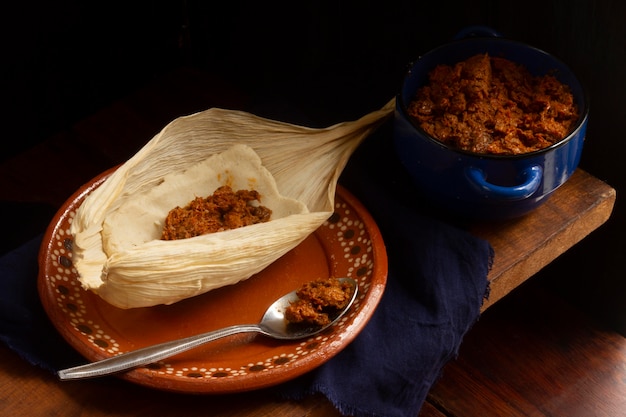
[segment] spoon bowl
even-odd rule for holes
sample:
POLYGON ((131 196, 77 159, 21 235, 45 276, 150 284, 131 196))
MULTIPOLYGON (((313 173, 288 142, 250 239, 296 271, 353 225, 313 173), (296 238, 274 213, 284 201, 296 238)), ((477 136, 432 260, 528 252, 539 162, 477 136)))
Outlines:
POLYGON ((221 329, 147 347, 88 364, 70 368, 58 371, 57 375, 62 380, 83 379, 115 374, 159 361, 218 339, 240 333, 249 332, 255 332, 279 340, 292 340, 306 338, 321 332, 334 324, 349 310, 357 296, 358 288, 356 281, 351 278, 337 278, 342 283, 350 285, 352 294, 350 299, 346 306, 330 317, 330 322, 324 326, 308 325, 292 325, 285 318, 284 314, 289 305, 298 299, 296 290, 282 296, 269 306, 259 323, 229 326, 221 329))

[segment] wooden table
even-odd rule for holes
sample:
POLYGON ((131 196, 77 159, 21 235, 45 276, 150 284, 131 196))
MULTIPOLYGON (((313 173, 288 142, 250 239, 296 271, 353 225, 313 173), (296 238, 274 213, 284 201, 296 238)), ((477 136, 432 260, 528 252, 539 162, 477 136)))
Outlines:
MULTIPOLYGON (((225 89, 221 81, 196 71, 183 70, 150 85, 125 99, 78 123, 74 127, 7 161, 0 164, 0 200, 15 202, 37 202, 56 208, 81 185, 109 167, 123 162, 170 120, 176 117, 214 106, 229 107, 245 102, 245 97, 222 93, 225 89), (56 176, 45 175, 53 171, 56 176)), ((62 383, 48 372, 32 367, 5 346, 0 346, 0 413, 11 411, 12 415, 48 416, 55 415, 70 416, 74 415, 183 416, 205 414, 219 416, 335 416, 339 415, 325 398, 314 396, 298 402, 275 400, 262 391, 217 397, 187 396, 153 391, 115 378, 105 378, 74 383, 62 383)), ((495 249, 495 260, 489 277, 491 281, 491 296, 484 309, 488 308, 605 222, 610 216, 616 197, 615 189, 579 169, 542 207, 524 218, 496 224, 478 224, 470 226, 473 232, 489 241, 495 249)), ((420 416, 443 416, 428 400, 420 416)), ((441 398, 437 398, 437 407, 441 410, 441 398)))
POLYGON ((479 224, 472 226, 471 230, 491 243, 495 252, 494 263, 489 275, 491 283, 491 291, 489 299, 483 306, 483 310, 492 305, 551 262, 609 219, 616 197, 616 190, 586 172, 579 169, 546 202, 534 212, 523 218, 499 224, 479 224))

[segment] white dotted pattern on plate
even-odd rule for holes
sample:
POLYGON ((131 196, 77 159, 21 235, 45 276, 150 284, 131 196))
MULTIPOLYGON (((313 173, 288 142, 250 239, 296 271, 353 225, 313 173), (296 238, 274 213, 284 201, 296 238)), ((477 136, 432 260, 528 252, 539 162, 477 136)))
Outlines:
MULTIPOLYGON (((373 247, 364 223, 353 213, 350 206, 338 199, 335 212, 322 226, 336 245, 340 245, 343 259, 332 259, 339 267, 338 274, 356 279, 359 283, 360 294, 350 312, 330 329, 296 345, 293 351, 281 353, 254 363, 245 363, 233 368, 175 367, 164 361, 146 367, 159 374, 183 378, 235 378, 290 365, 335 339, 348 320, 352 319, 360 309, 361 302, 369 289, 373 266, 373 247)), ((66 217, 61 219, 52 243, 53 248, 50 252, 50 271, 55 271, 46 277, 51 288, 54 288, 57 307, 63 314, 75 330, 92 345, 111 356, 123 353, 117 341, 112 337, 91 317, 82 297, 85 292, 77 278, 77 272, 72 265, 72 240, 69 229, 76 212, 72 209, 66 217)))

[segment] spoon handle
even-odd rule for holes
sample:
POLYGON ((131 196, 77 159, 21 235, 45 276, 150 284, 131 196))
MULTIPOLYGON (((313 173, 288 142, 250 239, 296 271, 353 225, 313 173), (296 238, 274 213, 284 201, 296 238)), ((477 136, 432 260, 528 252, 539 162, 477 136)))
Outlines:
POLYGON ((142 348, 137 350, 125 353, 99 361, 58 371, 58 375, 61 380, 82 379, 108 375, 145 365, 167 358, 215 340, 242 332, 263 332, 259 325, 236 325, 201 334, 142 348))

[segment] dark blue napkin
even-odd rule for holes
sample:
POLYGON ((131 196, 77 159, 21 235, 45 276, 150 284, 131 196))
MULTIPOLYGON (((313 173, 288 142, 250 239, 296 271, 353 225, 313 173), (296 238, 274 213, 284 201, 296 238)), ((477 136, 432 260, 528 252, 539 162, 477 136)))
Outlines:
POLYGON ((37 285, 38 264, 37 260, 39 248, 43 233, 14 250, 5 254, 0 259, 0 340, 31 364, 36 365, 53 372, 57 370, 84 362, 84 358, 72 349, 67 344, 50 322, 39 300, 37 285))
POLYGON ((379 307, 365 329, 351 344, 325 365, 297 380, 279 387, 278 391, 285 397, 297 399, 311 393, 322 393, 344 414, 359 417, 400 417, 417 415, 430 389, 441 373, 443 366, 456 356, 463 337, 478 318, 483 301, 488 295, 487 275, 493 258, 493 250, 489 244, 463 230, 461 219, 453 224, 438 219, 441 214, 415 189, 392 151, 391 128, 387 125, 366 140, 352 157, 341 178, 341 183, 359 199, 373 216, 385 240, 389 261, 388 283, 379 307))
MULTIPOLYGON (((463 336, 478 318, 481 305, 488 290, 487 275, 492 257, 492 249, 488 243, 471 235, 458 226, 440 220, 410 183, 390 148, 390 126, 383 126, 378 132, 366 140, 352 157, 341 178, 341 183, 361 201, 374 217, 385 239, 389 260, 388 284, 378 309, 362 333, 347 347, 329 362, 307 375, 274 388, 274 392, 284 398, 301 398, 310 393, 323 393, 342 413, 358 417, 417 415, 429 390, 440 374, 443 366, 456 355, 463 336)), ((30 363, 53 371, 84 362, 55 331, 40 304, 36 286, 38 248, 41 240, 40 236, 0 258, 0 339, 30 363)))

